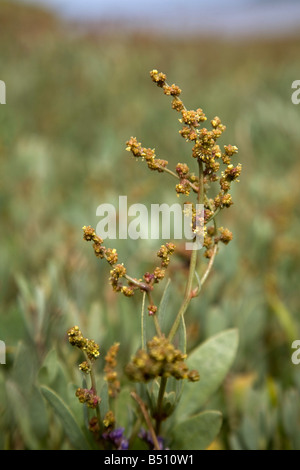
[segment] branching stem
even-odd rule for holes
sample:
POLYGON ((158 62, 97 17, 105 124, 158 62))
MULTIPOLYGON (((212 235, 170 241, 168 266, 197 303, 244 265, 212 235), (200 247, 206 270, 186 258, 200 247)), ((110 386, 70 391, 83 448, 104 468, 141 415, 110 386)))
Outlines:
MULTIPOLYGON (((192 250, 190 261, 189 269, 188 278, 186 286, 185 295, 182 303, 168 336, 169 341, 171 342, 175 335, 179 326, 181 318, 185 313, 193 296, 192 293, 192 287, 196 269, 197 261, 198 250, 192 250)), ((197 200, 198 204, 204 204, 204 195, 203 172, 203 166, 202 161, 198 158, 199 178, 199 188, 197 200)), ((194 242, 197 243, 197 241, 194 242)))

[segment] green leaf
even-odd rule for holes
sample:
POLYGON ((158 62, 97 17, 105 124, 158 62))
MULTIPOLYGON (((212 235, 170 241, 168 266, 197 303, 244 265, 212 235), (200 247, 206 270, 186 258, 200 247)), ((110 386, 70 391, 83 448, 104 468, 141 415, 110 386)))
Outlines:
POLYGON ((4 374, 3 368, 1 369, 0 370, 0 416, 2 416, 2 413, 6 407, 6 396, 5 387, 6 377, 4 374))
POLYGON ((116 422, 118 427, 124 427, 128 432, 128 425, 130 420, 130 416, 132 407, 130 406, 132 401, 130 394, 130 388, 124 387, 123 386, 116 400, 115 406, 115 410, 116 422))
POLYGON ((27 401, 25 397, 21 392, 17 384, 12 381, 8 380, 6 383, 6 389, 8 400, 9 406, 13 413, 16 423, 17 427, 19 430, 27 448, 33 450, 37 450, 39 446, 37 441, 33 433, 31 426, 31 418, 29 412, 27 401))
POLYGON ((43 364, 38 374, 39 380, 43 383, 49 385, 53 383, 55 379, 58 372, 58 366, 59 362, 57 352, 54 348, 48 352, 43 362, 43 364))
POLYGON ((33 297, 28 283, 24 276, 20 274, 21 275, 16 275, 15 279, 18 287, 19 294, 18 299, 20 306, 20 310, 30 338, 34 338, 35 332, 35 325, 30 314, 30 309, 28 306, 33 304, 33 297))
POLYGON ((289 343, 292 343, 297 335, 298 330, 298 326, 294 320, 292 314, 286 306, 281 300, 276 292, 271 294, 267 294, 267 298, 270 306, 278 321, 283 331, 284 332, 289 343))
POLYGON ((190 355, 187 360, 188 369, 195 369, 200 373, 200 378, 199 382, 193 383, 189 382, 185 383, 183 393, 176 412, 178 420, 182 420, 191 415, 199 411, 209 398, 220 386, 228 372, 234 360, 238 345, 238 333, 236 329, 230 329, 220 333, 207 340, 195 349, 190 355))
POLYGON ((49 427, 48 416, 45 402, 42 396, 40 389, 34 385, 31 392, 30 397, 28 401, 28 408, 30 416, 31 422, 31 427, 37 439, 42 439, 46 438, 47 434, 49 431, 49 427))
POLYGON ((218 411, 208 410, 210 411, 205 411, 181 422, 175 426, 172 432, 173 442, 171 445, 173 450, 205 450, 217 436, 220 430, 222 422, 222 414, 218 411))
MULTIPOLYGON (((183 381, 181 380, 177 380, 173 377, 169 377, 167 381, 167 392, 175 392, 175 395, 174 408, 180 399, 183 387, 183 381)), ((185 354, 186 352, 186 330, 184 317, 182 315, 181 320, 179 326, 177 336, 178 334, 178 349, 185 354)))
POLYGON ((54 391, 49 388, 45 386, 41 386, 41 390, 44 396, 53 408, 55 412, 61 420, 64 430, 72 445, 78 450, 85 450, 89 449, 89 445, 79 425, 73 415, 69 407, 65 403, 54 391))
POLYGON ((165 416, 170 416, 173 412, 176 402, 176 394, 173 390, 172 392, 166 393, 165 393, 163 401, 163 408, 165 416))
POLYGON ((31 387, 34 382, 37 371, 37 357, 32 344, 26 344, 21 341, 18 345, 16 355, 13 366, 12 375, 13 381, 17 384, 23 395, 29 395, 31 392, 31 387))
MULTIPOLYGON (((68 384, 70 380, 68 373, 64 365, 60 360, 55 349, 52 349, 47 355, 44 360, 43 364, 38 373, 38 380, 40 384, 45 386, 56 392, 64 401, 70 404, 68 392, 68 384)), ((77 398, 75 402, 78 402, 77 398)))
MULTIPOLYGON (((146 388, 148 395, 147 400, 144 400, 149 406, 152 414, 156 409, 159 392, 160 386, 160 379, 154 379, 154 380, 147 384, 147 388, 146 388)), ((141 393, 140 396, 143 400, 143 396, 141 393)))

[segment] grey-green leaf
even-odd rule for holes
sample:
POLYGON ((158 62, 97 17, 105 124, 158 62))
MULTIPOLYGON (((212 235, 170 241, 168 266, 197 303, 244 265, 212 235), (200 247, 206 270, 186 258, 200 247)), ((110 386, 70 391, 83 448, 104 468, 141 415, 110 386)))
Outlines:
POLYGON ((172 432, 173 441, 172 445, 172 449, 177 450, 205 450, 217 436, 220 430, 222 423, 222 415, 219 411, 209 410, 198 414, 181 422, 175 426, 172 432))
POLYGON ((177 419, 181 421, 190 415, 197 413, 206 402, 212 394, 216 391, 223 381, 229 370, 235 358, 238 345, 238 332, 235 328, 221 332, 210 338, 195 349, 190 355, 187 360, 188 369, 195 369, 200 373, 200 378, 199 382, 193 383, 185 383, 181 399, 176 411, 177 419))
POLYGON ((61 421, 66 434, 70 441, 76 450, 85 450, 89 449, 89 445, 79 425, 73 415, 69 407, 65 403, 54 391, 49 388, 45 386, 41 386, 41 390, 44 396, 53 408, 56 413, 61 421))

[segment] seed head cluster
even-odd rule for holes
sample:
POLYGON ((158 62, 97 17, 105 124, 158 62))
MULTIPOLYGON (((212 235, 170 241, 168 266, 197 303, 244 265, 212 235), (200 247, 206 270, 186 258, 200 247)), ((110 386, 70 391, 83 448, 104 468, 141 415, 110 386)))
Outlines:
POLYGON ((104 369, 105 375, 105 379, 108 384, 108 392, 110 397, 115 398, 118 394, 120 390, 120 382, 118 378, 118 375, 116 371, 117 361, 116 359, 120 344, 115 342, 109 349, 105 357, 105 365, 104 369))
POLYGON ((94 409, 100 404, 101 400, 101 398, 96 395, 94 390, 92 389, 78 388, 76 391, 76 395, 80 402, 81 403, 85 404, 90 408, 94 409))
MULTIPOLYGON (((93 361, 98 358, 100 354, 99 349, 99 345, 93 340, 88 339, 83 336, 78 326, 74 326, 68 330, 67 334, 68 334, 69 341, 72 346, 75 346, 83 351, 87 354, 89 360, 93 361)), ((84 362, 81 369, 85 369, 85 364, 84 362)))
POLYGON ((199 375, 197 371, 193 370, 190 371, 184 361, 187 356, 173 346, 165 336, 160 337, 154 336, 147 344, 147 350, 142 349, 138 350, 136 354, 126 368, 126 373, 131 380, 141 382, 145 382, 158 377, 173 377, 178 380, 187 379, 190 381, 195 381, 199 380, 199 375))
MULTIPOLYGON (((242 167, 240 163, 236 164, 232 160, 238 152, 237 146, 225 145, 221 148, 218 142, 226 128, 217 115, 210 122, 210 128, 203 127, 203 123, 207 121, 207 117, 201 108, 194 110, 188 110, 181 99, 181 89, 176 85, 168 85, 166 74, 155 69, 150 72, 152 81, 162 88, 165 94, 172 97, 172 108, 180 114, 179 122, 183 125, 178 133, 187 141, 192 143, 191 156, 201 163, 203 174, 201 184, 198 177, 191 173, 187 163, 178 163, 174 172, 168 168, 168 161, 156 158, 154 149, 144 148, 133 136, 126 142, 127 148, 136 157, 141 157, 147 161, 149 168, 158 170, 160 172, 166 171, 179 179, 175 186, 175 190, 178 196, 182 195, 189 196, 192 189, 196 194, 203 190, 204 196, 203 201, 205 209, 205 224, 208 224, 221 209, 230 207, 233 203, 230 191, 232 182, 237 181, 241 173, 242 167), (214 197, 208 197, 210 187, 214 182, 219 186, 218 191, 214 190, 214 197)), ((217 228, 214 223, 214 238, 208 234, 208 227, 204 230, 204 234, 207 238, 204 242, 204 256, 208 258, 212 256, 214 245, 219 242, 228 243, 228 237, 217 237, 217 228)))
MULTIPOLYGON (((101 237, 99 237, 91 226, 83 226, 83 239, 89 242, 93 242, 93 246, 96 257, 103 259, 103 258, 111 265, 109 280, 112 287, 115 292, 120 292, 127 297, 132 297, 137 290, 145 291, 149 293, 153 290, 153 285, 158 283, 165 278, 165 270, 170 262, 170 256, 173 255, 176 248, 174 244, 170 242, 162 245, 156 255, 161 259, 160 266, 155 267, 152 273, 148 272, 144 274, 142 279, 133 278, 128 275, 126 267, 122 264, 118 263, 118 254, 115 248, 107 248, 102 245, 103 241, 101 237)), ((148 308, 149 315, 153 315, 157 312, 157 308, 152 301, 148 308)))

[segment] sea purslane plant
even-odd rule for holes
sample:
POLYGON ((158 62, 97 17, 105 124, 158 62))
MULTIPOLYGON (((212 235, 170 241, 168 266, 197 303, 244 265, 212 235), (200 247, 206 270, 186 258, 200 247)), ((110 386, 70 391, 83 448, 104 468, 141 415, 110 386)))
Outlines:
MULTIPOLYGON (((101 410, 101 398, 98 394, 94 364, 101 353, 101 348, 92 340, 84 337, 77 325, 69 329, 68 336, 71 345, 80 349, 85 359, 79 366, 80 370, 89 377, 90 386, 86 388, 77 388, 76 395, 80 402, 89 408, 93 414, 89 420, 89 429, 93 434, 100 449, 120 449, 135 448, 137 439, 141 440, 151 449, 162 449, 164 445, 180 445, 180 439, 163 424, 173 416, 176 425, 176 407, 186 391, 175 384, 181 381, 197 382, 201 385, 202 376, 200 371, 189 367, 186 351, 180 350, 174 342, 175 335, 182 324, 190 302, 197 298, 212 268, 220 243, 227 245, 233 238, 231 231, 217 224, 217 216, 221 211, 230 207, 233 203, 230 191, 232 182, 238 181, 241 171, 241 164, 235 162, 238 147, 231 145, 220 146, 218 142, 225 130, 225 126, 217 115, 210 120, 210 128, 203 127, 208 119, 202 109, 188 110, 181 99, 181 89, 175 84, 169 85, 165 74, 153 69, 150 74, 152 80, 171 100, 172 108, 178 113, 181 126, 179 133, 191 147, 191 159, 189 163, 179 162, 174 169, 170 168, 167 160, 157 157, 155 149, 145 147, 134 137, 130 137, 126 143, 126 149, 139 161, 143 161, 151 171, 168 174, 176 180, 175 191, 179 198, 194 195, 191 223, 195 243, 197 243, 198 231, 201 225, 203 232, 203 250, 194 249, 189 252, 189 264, 184 297, 172 321, 172 325, 169 331, 164 331, 160 322, 157 303, 154 299, 157 285, 165 279, 171 259, 176 253, 176 246, 171 240, 158 248, 157 255, 159 262, 154 265, 152 271, 136 277, 129 273, 125 264, 119 260, 117 249, 104 247, 102 236, 90 226, 83 226, 83 239, 91 243, 96 257, 107 262, 109 266, 108 277, 113 291, 128 297, 141 294, 144 303, 147 298, 148 315, 153 319, 156 334, 151 338, 144 338, 142 331, 141 347, 128 361, 124 372, 133 385, 129 402, 133 398, 138 408, 136 422, 131 427, 130 431, 118 426, 114 412, 113 400, 117 400, 122 386, 122 379, 117 372, 117 357, 121 338, 116 338, 117 342, 112 345, 105 356, 104 378, 107 383, 108 397, 110 408, 103 417, 101 410), (198 275, 198 264, 200 253, 204 259, 202 263, 202 274, 198 275), (153 392, 153 383, 157 384, 157 392, 150 394, 149 383, 153 392), (204 208, 200 215, 196 209, 197 204, 204 208), (140 386, 134 389, 134 382, 140 386), (143 393, 141 387, 149 393, 143 393), (202 218, 200 226, 198 222, 202 218)), ((197 392, 195 388, 195 401, 197 401, 197 392)))

